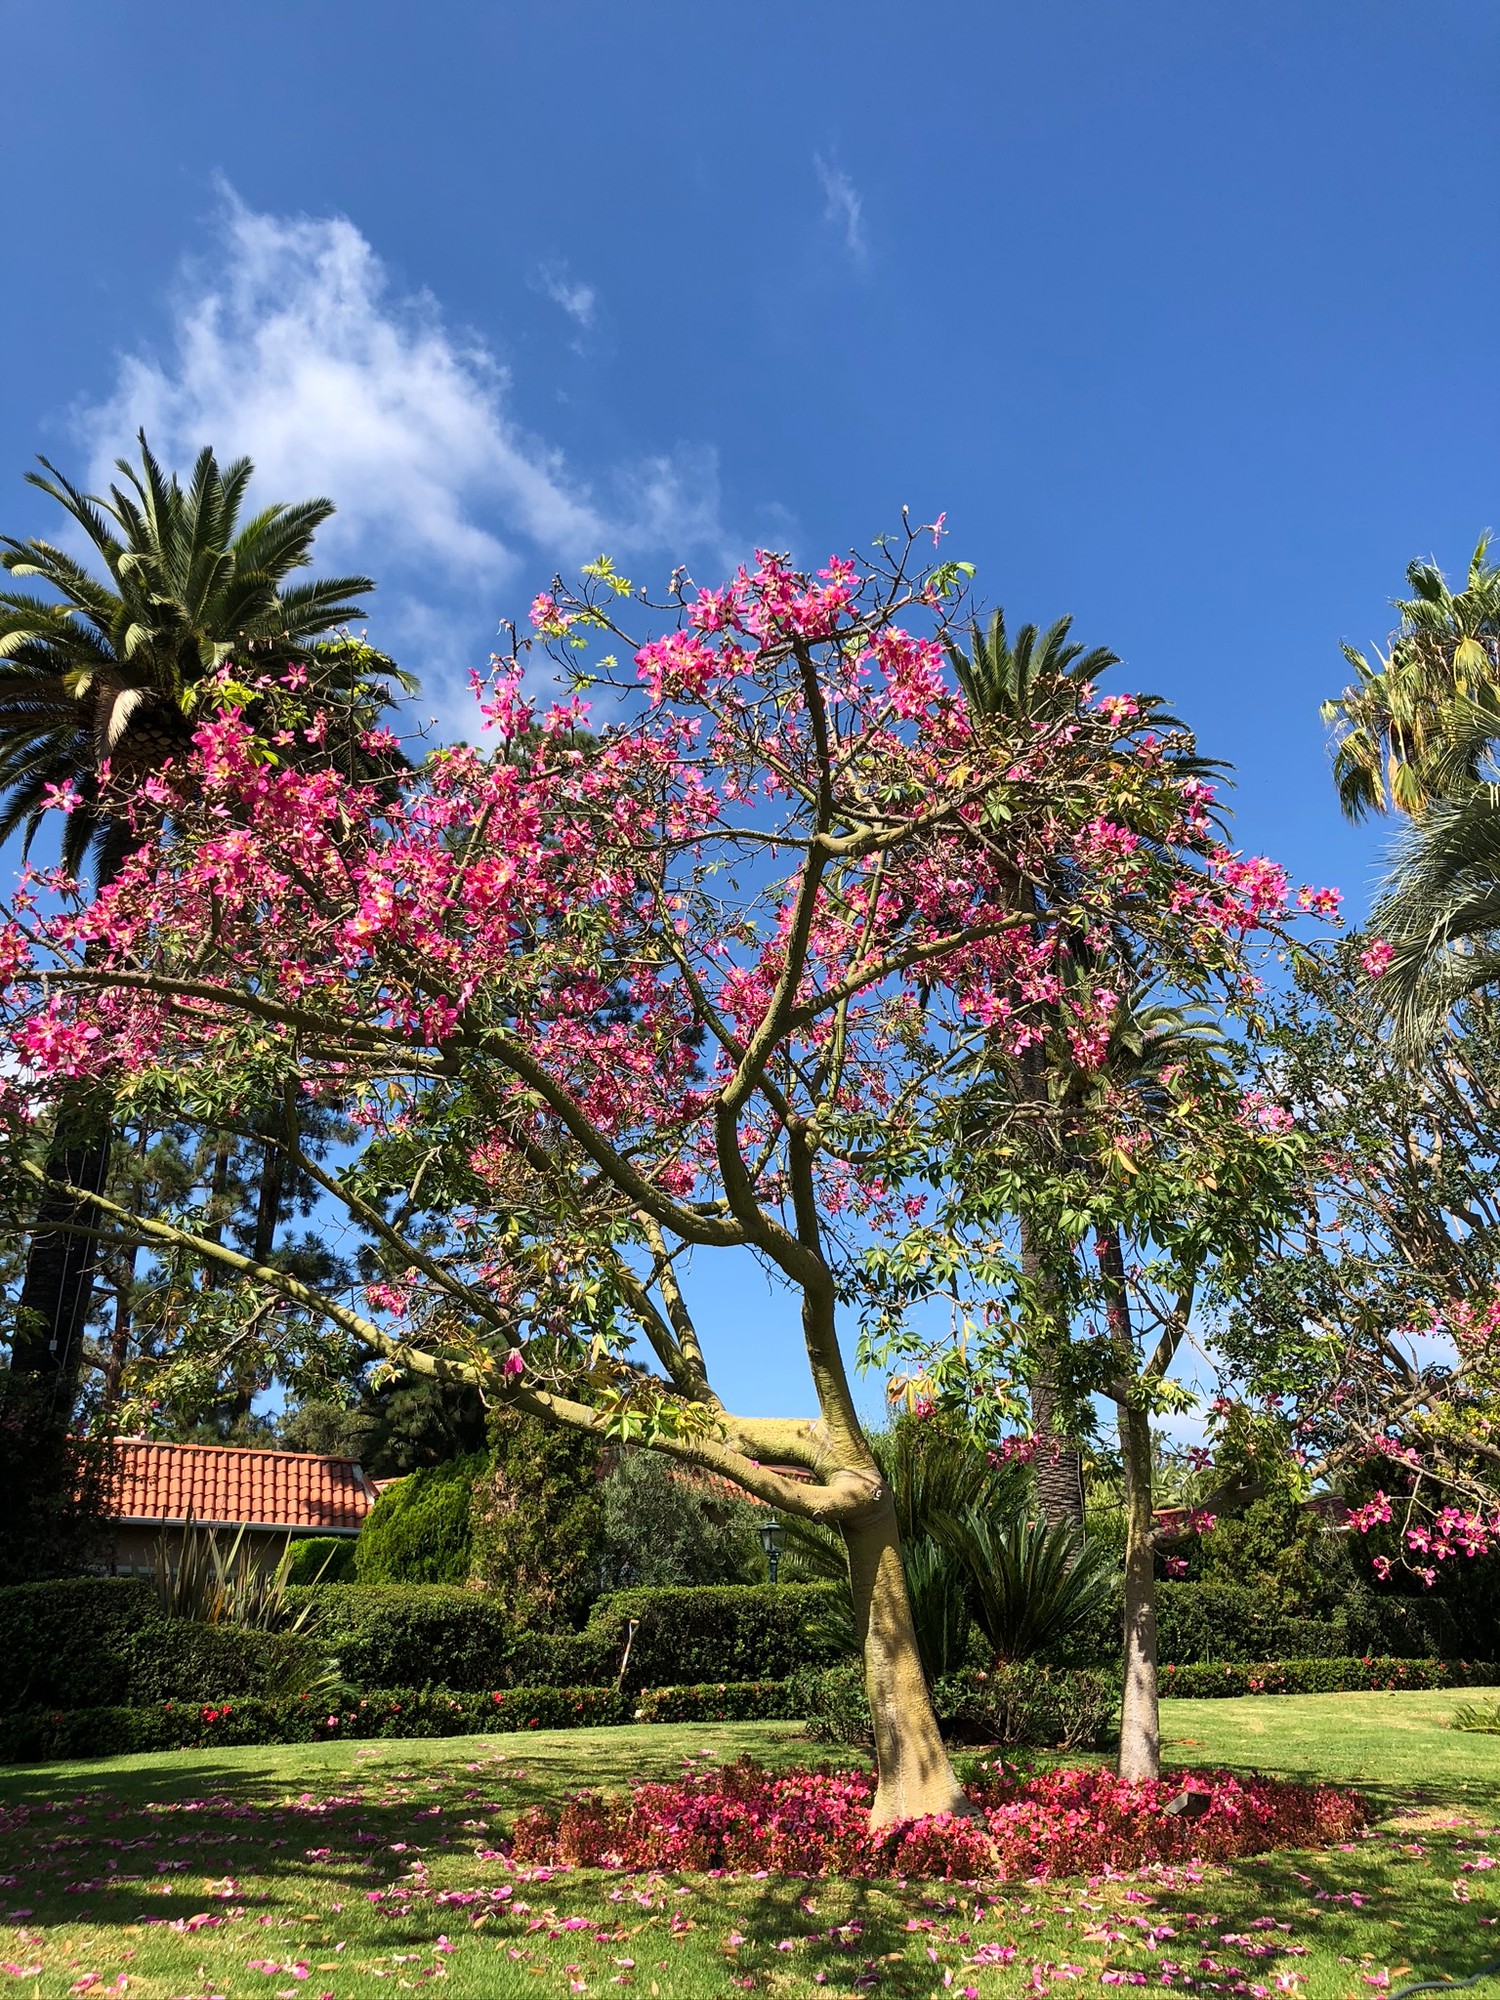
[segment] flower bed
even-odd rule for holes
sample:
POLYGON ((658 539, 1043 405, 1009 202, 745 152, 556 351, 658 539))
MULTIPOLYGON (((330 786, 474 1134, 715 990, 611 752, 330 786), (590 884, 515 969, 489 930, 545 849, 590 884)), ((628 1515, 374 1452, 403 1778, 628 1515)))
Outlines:
POLYGON ((1225 1772, 1193 1773, 1190 1788, 1208 1794, 1209 1806, 1193 1819, 1164 1812, 1182 1781, 1131 1784, 1097 1768, 1024 1775, 996 1766, 968 1790, 978 1812, 972 1819, 942 1815, 873 1834, 867 1823, 874 1783, 866 1773, 828 1771, 775 1775, 748 1761, 718 1771, 634 1788, 628 1795, 577 1794, 558 1809, 536 1808, 517 1821, 511 1836, 512 1858, 519 1863, 624 1869, 765 1870, 808 1876, 974 1879, 985 1876, 1038 1878, 1200 1859, 1219 1861, 1281 1847, 1311 1847, 1349 1838, 1366 1823, 1365 1802, 1352 1792, 1260 1779, 1245 1781, 1225 1772))

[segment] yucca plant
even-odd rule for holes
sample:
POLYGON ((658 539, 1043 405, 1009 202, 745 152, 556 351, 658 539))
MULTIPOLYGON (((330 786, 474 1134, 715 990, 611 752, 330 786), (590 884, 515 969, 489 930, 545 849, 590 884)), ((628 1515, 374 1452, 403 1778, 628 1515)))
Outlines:
POLYGON ((290 1597, 290 1576, 294 1545, 289 1535, 274 1569, 265 1569, 245 1545, 246 1528, 241 1526, 226 1547, 216 1531, 200 1527, 189 1518, 177 1549, 164 1531, 156 1546, 155 1585, 160 1606, 168 1617, 200 1623, 233 1625, 259 1631, 292 1634, 303 1631, 312 1619, 313 1599, 297 1604, 290 1597))

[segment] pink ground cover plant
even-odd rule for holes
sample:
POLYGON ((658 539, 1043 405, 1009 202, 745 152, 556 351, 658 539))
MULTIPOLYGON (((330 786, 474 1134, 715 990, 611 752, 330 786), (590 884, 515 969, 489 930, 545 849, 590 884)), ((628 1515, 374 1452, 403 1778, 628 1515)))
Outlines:
POLYGON ((1207 1794, 1210 1804, 1194 1818, 1171 1816, 1164 1809, 1183 1789, 1178 1779, 1128 1783, 1101 1767, 1025 1774, 996 1764, 965 1788, 978 1813, 972 1818, 941 1815, 873 1831, 868 1817, 873 1781, 866 1773, 828 1770, 775 1775, 748 1760, 726 1768, 638 1786, 625 1795, 579 1792, 557 1809, 537 1808, 517 1821, 511 1839, 512 1860, 531 1865, 780 1872, 808 1876, 967 1880, 994 1875, 1030 1879, 1127 1870, 1191 1860, 1218 1862, 1284 1847, 1316 1847, 1350 1839, 1367 1823, 1366 1803, 1354 1792, 1212 1771, 1193 1773, 1190 1789, 1207 1794))

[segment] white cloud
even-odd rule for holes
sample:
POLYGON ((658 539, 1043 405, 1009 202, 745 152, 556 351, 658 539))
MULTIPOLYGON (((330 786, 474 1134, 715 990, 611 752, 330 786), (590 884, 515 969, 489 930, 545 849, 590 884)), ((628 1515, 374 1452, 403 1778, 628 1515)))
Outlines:
POLYGON ((542 267, 535 279, 536 287, 584 330, 590 329, 594 321, 598 295, 593 287, 573 277, 565 262, 552 262, 542 267))
POLYGON ((857 258, 863 258, 866 252, 862 215, 862 199, 850 176, 838 165, 825 159, 821 153, 814 153, 814 165, 825 195, 824 219, 842 230, 847 250, 857 258))
MULTIPOLYGON (((365 570, 383 584, 371 602, 372 636, 399 653, 405 640, 421 653, 402 660, 432 681, 484 658, 499 615, 516 612, 516 592, 605 548, 622 557, 721 560, 728 540, 719 521, 716 457, 702 448, 653 456, 644 464, 601 472, 602 500, 549 443, 527 432, 510 413, 511 376, 482 342, 452 331, 431 295, 399 296, 368 239, 347 219, 257 214, 226 190, 219 237, 209 261, 185 267, 177 284, 170 344, 164 355, 123 357, 112 394, 78 418, 98 485, 143 425, 156 455, 183 470, 206 441, 224 458, 247 452, 257 464, 252 500, 331 494, 340 510, 318 539, 323 562, 365 570)), ((571 311, 592 310, 592 293, 579 286, 571 311)))

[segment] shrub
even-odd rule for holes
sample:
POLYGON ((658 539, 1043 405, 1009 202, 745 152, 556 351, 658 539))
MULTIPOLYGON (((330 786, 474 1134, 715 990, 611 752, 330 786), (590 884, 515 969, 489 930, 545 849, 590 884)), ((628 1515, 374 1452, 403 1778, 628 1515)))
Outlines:
POLYGON ((469 1519, 470 1553, 466 1575, 494 1593, 507 1607, 516 1626, 561 1630, 580 1622, 599 1589, 599 1563, 604 1531, 604 1505, 599 1480, 600 1446, 590 1436, 501 1405, 490 1416, 491 1451, 472 1477, 469 1519))
POLYGON ((868 1823, 874 1781, 864 1772, 771 1774, 749 1762, 667 1783, 640 1784, 624 1795, 578 1794, 559 1809, 537 1808, 521 1817, 512 1833, 512 1858, 519 1863, 641 1870, 719 1869, 847 1877, 1052 1877, 1199 1859, 1221 1861, 1282 1846, 1303 1847, 1346 1839, 1366 1821, 1364 1802, 1353 1793, 1270 1780, 1243 1781, 1226 1772, 1194 1774, 1194 1788, 1207 1796, 1208 1808, 1193 1820, 1163 1812, 1178 1788, 1174 1782, 1125 1783, 1103 1770, 1060 1770, 1033 1777, 997 1768, 969 1792, 980 1813, 973 1821, 944 1816, 876 1831, 868 1823))
POLYGON ((825 1584, 790 1584, 690 1589, 615 1591, 597 1604, 586 1629, 606 1648, 612 1679, 622 1655, 630 1618, 640 1621, 632 1647, 626 1683, 628 1688, 787 1678, 800 1667, 837 1657, 829 1642, 813 1630, 815 1619, 839 1587, 825 1584))
POLYGON ((357 1540, 352 1537, 321 1536, 300 1538, 292 1547, 287 1580, 292 1586, 353 1581, 357 1540))
POLYGON ((1468 1732, 1500 1735, 1500 1702, 1492 1701, 1480 1704, 1465 1704, 1456 1709, 1450 1719, 1449 1727, 1456 1730, 1468 1732))
POLYGON ((338 1703, 306 1697, 253 1698, 205 1703, 176 1701, 150 1705, 32 1711, 0 1718, 0 1761, 12 1763, 199 1747, 487 1734, 620 1723, 630 1719, 630 1704, 609 1688, 535 1688, 459 1694, 441 1690, 390 1690, 338 1703))
POLYGON ((793 1697, 800 1715, 807 1721, 809 1738, 816 1742, 868 1749, 873 1747, 873 1725, 866 1695, 863 1670, 857 1661, 845 1661, 823 1669, 804 1669, 792 1678, 793 1697))
MULTIPOLYGON (((994 1742, 1009 1747, 1058 1748, 1106 1748, 1117 1738, 1120 1694, 1114 1678, 1098 1670, 1049 1668, 1031 1661, 999 1666, 983 1671, 966 1670, 938 1679, 933 1686, 934 1705, 945 1734, 960 1740, 994 1742)), ((852 1662, 796 1676, 790 1690, 798 1712, 806 1718, 812 1740, 868 1748, 874 1739, 861 1670, 852 1662)))
POLYGON ((948 1734, 976 1737, 1010 1747, 1103 1750, 1118 1739, 1119 1684, 1105 1672, 1087 1669, 1059 1669, 1032 1662, 1016 1662, 950 1676, 934 1685, 934 1703, 948 1734))
POLYGON ((643 1690, 637 1699, 633 1718, 643 1722, 671 1722, 801 1720, 804 1714, 797 1685, 792 1679, 669 1687, 643 1690))
POLYGON ((414 1471, 381 1494, 365 1521, 356 1543, 355 1572, 358 1582, 371 1584, 464 1583, 469 1578, 471 1563, 470 1503, 473 1484, 487 1461, 483 1452, 414 1471))
POLYGON ((143 1628, 160 1622, 152 1585, 142 1579, 83 1577, 17 1585, 0 1589, 0 1655, 8 1664, 0 1681, 0 1710, 11 1711, 42 1704, 63 1709, 130 1699, 130 1639, 143 1628))
POLYGON ((1182 1698, 1210 1698, 1260 1694, 1297 1694, 1484 1686, 1500 1682, 1500 1663, 1402 1659, 1390 1657, 1347 1657, 1320 1659, 1294 1659, 1257 1664, 1209 1663, 1162 1667, 1160 1674, 1161 1695, 1182 1698))

